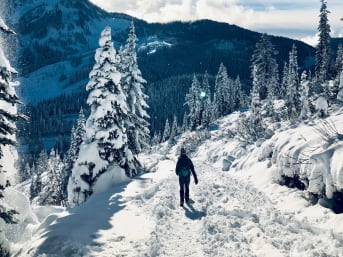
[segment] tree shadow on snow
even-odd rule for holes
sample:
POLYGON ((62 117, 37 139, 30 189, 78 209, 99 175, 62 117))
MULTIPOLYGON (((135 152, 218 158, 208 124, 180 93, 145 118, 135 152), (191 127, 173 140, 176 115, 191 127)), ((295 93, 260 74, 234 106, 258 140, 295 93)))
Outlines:
POLYGON ((116 213, 125 208, 122 198, 118 193, 123 192, 127 183, 114 188, 114 190, 110 190, 105 192, 94 195, 86 202, 82 205, 69 210, 70 215, 59 218, 51 218, 49 222, 49 216, 41 226, 41 227, 45 233, 44 238, 44 242, 39 245, 38 249, 32 249, 29 251, 35 251, 34 256, 46 255, 49 256, 83 256, 87 255, 87 247, 99 247, 103 246, 96 240, 100 237, 100 231, 107 230, 113 227, 110 223, 111 217, 116 213))
POLYGON ((193 220, 199 220, 207 215, 206 214, 204 211, 199 211, 195 209, 191 202, 190 204, 187 204, 182 207, 184 208, 186 217, 193 220))

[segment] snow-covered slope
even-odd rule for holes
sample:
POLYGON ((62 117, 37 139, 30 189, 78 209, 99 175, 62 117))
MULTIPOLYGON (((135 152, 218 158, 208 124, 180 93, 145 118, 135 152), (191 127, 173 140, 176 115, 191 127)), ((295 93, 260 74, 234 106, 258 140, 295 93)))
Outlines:
MULTIPOLYGON (((78 69, 78 80, 74 79, 70 82, 59 79, 53 83, 54 93, 59 85, 60 94, 64 92, 64 88, 79 88, 77 84, 88 78, 88 74, 93 64, 94 51, 97 47, 99 35, 105 26, 111 26, 116 48, 125 42, 130 21, 134 20, 137 29, 140 67, 145 78, 151 82, 182 74, 190 74, 202 72, 208 70, 210 74, 215 74, 221 61, 231 67, 230 72, 234 76, 240 75, 242 82, 250 77, 248 70, 240 68, 250 66, 250 58, 260 34, 232 25, 206 20, 194 22, 175 22, 166 24, 148 23, 125 14, 109 13, 96 6, 87 0, 13 0, 7 2, 6 20, 17 33, 17 37, 9 38, 13 41, 7 49, 12 52, 12 62, 19 72, 22 79, 23 92, 26 103, 36 103, 38 98, 47 100, 52 94, 37 93, 40 87, 47 87, 51 82, 50 73, 42 67, 54 70, 57 77, 75 77, 75 70, 78 69), (88 65, 88 73, 84 70, 84 66, 77 66, 81 63, 88 65), (36 88, 33 95, 29 93, 31 88, 36 88), (204 62, 211 57, 212 63, 204 62), (74 67, 70 68, 69 61, 74 67), (38 75, 43 79, 37 80, 38 75), (204 47, 208 51, 203 51, 204 47)), ((299 41, 278 37, 274 37, 275 43, 280 53, 280 59, 285 59, 288 55, 285 45, 297 44, 299 57, 302 68, 311 68, 314 52, 313 48, 299 41)))
MULTIPOLYGON (((27 229, 21 233, 24 237, 13 245, 17 256, 192 256, 318 256, 342 256, 343 248, 343 214, 336 214, 318 204, 312 205, 306 198, 311 187, 304 191, 279 185, 280 174, 304 174, 301 170, 308 171, 309 186, 312 180, 310 171, 317 172, 319 166, 333 172, 331 184, 324 182, 324 186, 335 185, 334 189, 339 189, 342 175, 340 158, 342 147, 339 140, 328 146, 323 145, 316 128, 322 123, 318 120, 295 127, 286 123, 276 129, 273 137, 255 145, 245 146, 235 138, 230 138, 228 130, 234 128, 239 114, 235 113, 218 121, 219 129, 209 132, 193 132, 182 135, 177 145, 171 148, 166 144, 153 148, 150 153, 140 155, 141 161, 151 172, 129 182, 119 181, 117 186, 110 188, 104 192, 93 195, 84 205, 71 209, 60 209, 36 208, 30 218, 26 217, 27 229), (195 167, 200 182, 197 186, 191 181, 190 192, 192 203, 183 207, 179 206, 178 180, 174 171, 180 145, 186 145, 195 167), (301 156, 309 156, 308 150, 313 147, 316 151, 311 153, 310 160, 330 149, 331 155, 323 154, 322 162, 311 162, 311 168, 296 168, 301 156), (280 157, 294 161, 291 166, 280 157)), ((332 119, 338 130, 343 129, 343 115, 342 110, 335 113, 332 119)))
POLYGON ((13 1, 9 6, 10 18, 17 33, 18 47, 10 50, 16 51, 15 55, 17 59, 15 63, 20 72, 20 77, 21 87, 19 93, 22 100, 26 103, 36 103, 44 99, 49 99, 60 95, 64 93, 68 94, 74 90, 84 86, 89 73, 94 62, 94 51, 98 45, 98 40, 100 33, 105 26, 111 26, 112 30, 114 34, 120 33, 125 34, 130 22, 129 18, 117 18, 116 16, 104 11, 87 1, 80 0, 66 1, 55 0, 51 1, 41 0, 35 0, 31 1, 13 1))

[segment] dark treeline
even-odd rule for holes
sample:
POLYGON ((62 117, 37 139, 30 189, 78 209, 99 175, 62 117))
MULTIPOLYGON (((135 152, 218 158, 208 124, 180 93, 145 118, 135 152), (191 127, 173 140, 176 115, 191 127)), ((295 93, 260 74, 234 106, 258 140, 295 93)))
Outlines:
MULTIPOLYGON (((34 156, 39 154, 43 148, 47 147, 43 144, 44 138, 54 137, 61 140, 65 141, 64 146, 59 150, 63 153, 67 150, 70 138, 70 131, 76 120, 81 107, 84 107, 86 114, 88 111, 88 106, 86 105, 87 91, 76 91, 69 95, 62 94, 61 96, 51 99, 42 101, 35 105, 27 105, 20 111, 29 117, 29 121, 20 121, 18 124, 18 139, 21 145, 27 145, 30 152, 34 156)), ((59 143, 57 139, 56 148, 59 143)))

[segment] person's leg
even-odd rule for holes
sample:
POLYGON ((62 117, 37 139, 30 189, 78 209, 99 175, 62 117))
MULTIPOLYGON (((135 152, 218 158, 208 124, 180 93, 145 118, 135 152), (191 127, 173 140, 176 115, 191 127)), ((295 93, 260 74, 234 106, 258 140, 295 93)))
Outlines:
POLYGON ((189 200, 189 183, 185 183, 185 199, 187 203, 189 200))
POLYGON ((180 180, 180 205, 182 206, 184 202, 184 193, 185 195, 184 188, 184 182, 183 184, 180 180))

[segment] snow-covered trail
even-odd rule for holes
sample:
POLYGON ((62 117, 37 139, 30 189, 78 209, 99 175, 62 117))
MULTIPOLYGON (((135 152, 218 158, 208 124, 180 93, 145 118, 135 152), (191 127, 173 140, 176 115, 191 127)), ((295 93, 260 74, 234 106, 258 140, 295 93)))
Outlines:
POLYGON ((23 248, 20 254, 14 256, 47 256, 124 257, 178 257, 182 256, 195 257, 228 256, 255 257, 270 256, 294 257, 298 256, 307 257, 323 256, 328 257, 343 257, 343 239, 327 230, 316 228, 305 222, 297 220, 296 213, 279 211, 266 194, 256 189, 252 184, 239 179, 229 172, 224 172, 199 160, 193 160, 199 180, 198 186, 191 179, 190 196, 194 202, 183 207, 179 207, 179 190, 178 179, 174 172, 175 160, 154 160, 156 172, 148 173, 128 184, 93 197, 69 215, 58 218, 53 215, 48 217, 29 245, 23 248))
POLYGON ((264 193, 258 191, 251 185, 238 180, 228 173, 217 170, 211 166, 203 163, 196 163, 196 168, 199 178, 199 183, 196 187, 191 180, 190 196, 195 202, 185 207, 179 207, 179 190, 177 178, 174 173, 174 167, 169 166, 166 171, 171 173, 167 177, 151 187, 140 196, 134 199, 138 209, 153 220, 154 226, 148 238, 138 241, 126 240, 120 243, 122 249, 125 244, 126 251, 121 251, 121 255, 117 255, 112 252, 117 250, 112 239, 107 242, 103 242, 101 249, 96 249, 97 254, 90 254, 90 256, 176 256, 192 256, 196 257, 209 256, 294 256, 343 256, 343 239, 339 240, 328 231, 321 231, 299 221, 290 213, 280 213, 264 193))

